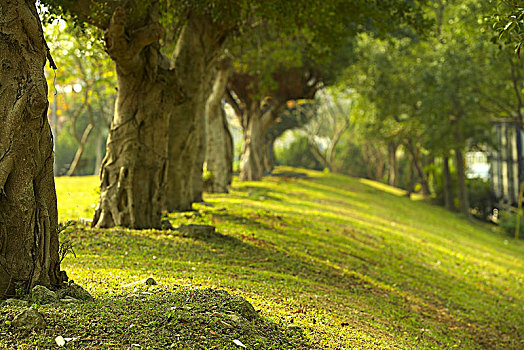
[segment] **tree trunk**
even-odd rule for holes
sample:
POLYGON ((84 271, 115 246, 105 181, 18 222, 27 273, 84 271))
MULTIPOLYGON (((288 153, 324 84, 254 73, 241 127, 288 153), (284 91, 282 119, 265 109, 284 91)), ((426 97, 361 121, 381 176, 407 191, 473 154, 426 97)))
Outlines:
POLYGON ((388 184, 391 186, 398 186, 398 164, 397 160, 396 153, 398 146, 395 142, 389 142, 388 145, 388 184))
POLYGON ((118 91, 115 112, 107 142, 106 151, 101 170, 101 191, 100 200, 94 214, 93 225, 99 228, 118 226, 133 228, 153 228, 160 227, 161 213, 164 208, 168 160, 167 151, 169 119, 173 104, 177 99, 175 77, 160 52, 158 41, 163 35, 162 29, 152 14, 146 15, 147 24, 137 30, 124 28, 126 21, 126 12, 121 8, 117 8, 112 17, 110 26, 105 36, 106 46, 109 54, 116 64, 118 83, 118 91))
POLYGON ((39 18, 35 6, 35 1, 3 1, 0 7, 0 59, 2 66, 0 73, 0 162, 0 299, 15 295, 15 288, 27 291, 35 285, 43 285, 49 287, 59 287, 66 278, 65 273, 60 271, 59 244, 57 228, 57 211, 53 172, 53 144, 51 131, 47 118, 48 99, 44 68, 48 51, 43 35, 39 18))
POLYGON ((93 124, 89 124, 84 131, 84 132, 79 142, 79 146, 75 155, 72 163, 66 174, 68 176, 72 176, 75 172, 82 157, 90 134, 93 128, 93 124))
POLYGON ((459 203, 459 211, 463 214, 469 218, 471 216, 469 206, 469 202, 466 185, 465 164, 463 155, 462 150, 457 148, 455 151, 456 171, 457 175, 457 183, 459 203))
POLYGON ((422 155, 420 149, 413 144, 411 140, 408 140, 408 148, 410 153, 411 153, 414 164, 415 169, 420 180, 422 189, 422 193, 425 198, 431 195, 431 192, 429 186, 428 176, 426 172, 424 172, 423 168, 422 159, 422 155))
POLYGON ((180 85, 184 98, 183 102, 175 107, 169 131, 169 179, 167 205, 168 211, 183 211, 192 209, 192 202, 201 201, 203 188, 203 165, 206 153, 205 110, 207 83, 206 75, 211 74, 211 68, 222 46, 229 29, 217 27, 209 18, 193 14, 189 18, 179 37, 174 56, 175 67, 179 81, 184 83, 180 85))
POLYGON ((249 113, 251 115, 242 117, 242 119, 247 121, 247 125, 243 125, 244 146, 242 150, 241 161, 241 169, 239 177, 241 181, 260 181, 265 174, 264 159, 265 148, 264 145, 264 136, 267 129, 264 126, 263 117, 258 101, 253 101, 249 107, 245 109, 245 113, 249 113))
POLYGON ((264 172, 266 173, 270 173, 273 171, 274 167, 274 144, 275 140, 273 137, 269 136, 266 134, 265 138, 264 155, 263 163, 264 165, 264 172))
POLYGON ((407 197, 410 198, 412 193, 414 192, 415 181, 414 170, 414 158, 412 154, 410 154, 409 159, 409 173, 408 180, 407 197))
POLYGON ((454 211, 453 197, 452 192, 452 185, 449 166, 449 158, 448 156, 444 156, 442 162, 443 160, 443 170, 442 168, 443 176, 443 190, 445 207, 450 211, 454 211))
POLYGON ((197 134, 197 144, 196 153, 194 156, 194 162, 192 170, 192 176, 191 180, 192 188, 192 197, 191 201, 194 203, 198 203, 203 201, 203 193, 204 189, 203 176, 203 168, 205 160, 207 145, 207 139, 205 115, 205 97, 202 100, 203 107, 197 117, 197 122, 199 126, 196 128, 197 134))
POLYGON ((206 180, 205 191, 213 193, 227 193, 232 179, 233 147, 233 142, 232 137, 229 131, 228 122, 224 111, 222 107, 222 100, 225 93, 227 81, 232 68, 231 63, 229 59, 224 59, 217 64, 215 78, 211 93, 208 98, 206 104, 206 122, 207 130, 206 167, 210 174, 210 178, 206 180))

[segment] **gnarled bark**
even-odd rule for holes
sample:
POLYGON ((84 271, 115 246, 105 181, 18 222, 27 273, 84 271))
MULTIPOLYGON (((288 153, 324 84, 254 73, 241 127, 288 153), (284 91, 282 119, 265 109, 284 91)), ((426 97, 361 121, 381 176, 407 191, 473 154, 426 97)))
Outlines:
POLYGON ((205 166, 207 170, 210 174, 210 178, 205 182, 205 191, 213 193, 227 193, 232 180, 233 144, 233 140, 229 131, 228 122, 224 111, 222 107, 222 100, 225 93, 227 81, 231 71, 232 67, 230 59, 225 58, 216 64, 215 78, 211 93, 208 98, 206 104, 206 124, 207 142, 205 166))
POLYGON ((169 184, 167 190, 167 210, 172 211, 178 211, 191 210, 193 202, 201 201, 203 188, 203 181, 202 177, 206 143, 205 124, 205 108, 207 85, 206 75, 210 73, 212 65, 221 49, 230 28, 221 26, 205 16, 196 14, 190 14, 187 23, 183 29, 179 38, 174 55, 174 64, 180 81, 185 82, 180 86, 185 100, 174 108, 169 131, 169 184))
POLYGON ((173 105, 177 98, 177 87, 173 72, 169 69, 169 65, 160 52, 158 41, 164 34, 157 20, 154 7, 148 7, 149 11, 138 23, 128 24, 124 8, 117 8, 113 14, 105 39, 108 52, 116 64, 118 83, 118 92, 114 117, 111 126, 100 176, 101 182, 101 197, 94 216, 93 225, 100 228, 118 226, 134 228, 152 228, 160 226, 161 213, 164 208, 168 161, 168 151, 167 147, 169 120, 173 105))
POLYGON ((44 68, 48 51, 43 35, 41 25, 35 6, 35 1, 16 0, 0 3, 0 196, 0 299, 13 295, 16 289, 28 290, 37 284, 49 287, 59 287, 65 278, 65 274, 60 272, 59 245, 58 241, 56 196, 53 173, 53 144, 51 130, 47 120, 48 99, 44 68))

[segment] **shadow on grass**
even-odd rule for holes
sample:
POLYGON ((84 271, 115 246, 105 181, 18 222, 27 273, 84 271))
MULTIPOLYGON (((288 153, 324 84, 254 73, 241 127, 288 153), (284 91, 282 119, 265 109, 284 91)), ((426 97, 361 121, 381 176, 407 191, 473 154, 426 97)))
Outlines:
POLYGON ((284 178, 303 179, 309 179, 309 177, 306 173, 289 171, 282 171, 284 172, 271 173, 271 175, 269 176, 276 177, 284 178))
POLYGON ((282 201, 282 199, 272 195, 273 191, 270 189, 266 187, 258 186, 254 186, 244 185, 246 186, 242 186, 235 188, 235 191, 240 192, 246 193, 250 198, 251 199, 261 200, 261 201, 265 200, 282 201))

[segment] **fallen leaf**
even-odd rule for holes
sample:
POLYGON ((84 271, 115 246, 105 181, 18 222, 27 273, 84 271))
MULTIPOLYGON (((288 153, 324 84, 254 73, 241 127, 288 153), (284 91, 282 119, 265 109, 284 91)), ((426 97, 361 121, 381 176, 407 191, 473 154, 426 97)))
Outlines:
POLYGON ((240 340, 236 339, 235 340, 234 338, 233 343, 236 345, 240 347, 246 348, 246 347, 240 340))
POLYGON ((56 344, 60 347, 61 347, 65 346, 66 342, 64 338, 61 336, 57 336, 55 339, 56 344))

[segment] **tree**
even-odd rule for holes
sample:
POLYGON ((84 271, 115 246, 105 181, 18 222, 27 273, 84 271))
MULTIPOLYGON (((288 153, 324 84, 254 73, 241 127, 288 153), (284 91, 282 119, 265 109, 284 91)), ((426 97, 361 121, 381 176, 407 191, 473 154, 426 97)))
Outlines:
POLYGON ((434 11, 428 10, 435 18, 437 26, 434 36, 422 40, 418 37, 382 42, 362 40, 358 54, 363 58, 355 75, 364 77, 354 86, 374 104, 380 126, 392 123, 397 127, 387 129, 399 131, 395 134, 403 139, 404 148, 410 156, 410 173, 416 172, 421 182, 423 193, 430 194, 427 166, 437 157, 443 157, 443 173, 448 207, 451 207, 450 184, 448 160, 453 154, 455 161, 460 211, 469 217, 469 207, 466 189, 466 168, 464 152, 489 141, 489 117, 482 109, 481 86, 493 91, 495 76, 490 74, 488 43, 483 36, 482 3, 475 1, 457 4, 440 1, 435 3, 434 11))
POLYGON ((87 38, 83 35, 73 35, 72 30, 65 21, 56 21, 43 29, 59 70, 55 74, 47 74, 47 81, 54 91, 50 98, 51 106, 49 116, 54 133, 56 154, 55 164, 58 175, 65 173, 69 175, 98 173, 105 152, 103 148, 108 130, 110 126, 116 90, 116 82, 113 62, 106 55, 100 42, 87 38))
POLYGON ((352 4, 351 12, 347 10, 347 3, 342 1, 320 3, 310 7, 315 10, 308 22, 309 28, 305 30, 298 30, 285 37, 279 35, 280 28, 268 27, 249 37, 255 38, 250 47, 244 44, 238 49, 236 71, 229 83, 229 99, 241 121, 245 140, 242 155, 240 180, 260 180, 264 172, 264 134, 277 118, 287 100, 292 99, 311 99, 320 87, 329 85, 336 80, 337 72, 349 62, 348 54, 352 37, 361 31, 372 31, 378 35, 400 31, 405 23, 421 29, 425 24, 424 17, 414 15, 420 14, 418 2, 391 2, 371 1, 352 4), (267 96, 271 103, 264 103, 267 96))
POLYGON ((229 82, 228 102, 232 105, 242 127, 244 136, 244 147, 242 151, 240 179, 244 181, 259 181, 265 173, 266 167, 265 136, 270 127, 276 122, 287 101, 301 99, 312 99, 320 85, 314 72, 302 67, 293 67, 291 68, 282 68, 273 74, 273 78, 276 82, 277 88, 272 89, 267 98, 260 101, 261 91, 264 91, 259 77, 244 73, 234 73, 229 82))
POLYGON ((203 107, 203 79, 216 54, 220 49, 227 32, 234 28, 239 11, 233 10, 231 16, 224 11, 224 3, 209 7, 207 3, 181 3, 176 5, 167 1, 142 2, 138 1, 116 1, 109 4, 102 1, 86 0, 81 1, 49 0, 47 3, 53 11, 65 13, 82 26, 90 24, 103 31, 106 50, 116 65, 118 81, 118 93, 114 117, 108 139, 106 156, 102 164, 100 201, 96 209, 93 224, 98 227, 123 226, 137 228, 159 227, 162 209, 179 210, 189 209, 195 197, 193 182, 195 172, 197 183, 201 177, 203 159, 194 159, 202 153, 196 151, 202 147, 202 132, 204 128, 203 107), (172 60, 165 55, 173 52, 172 60), (176 45, 168 47, 172 40, 176 45))
MULTIPOLYGON (((274 142, 287 131, 301 128, 314 118, 317 106, 313 100, 289 100, 286 104, 286 106, 283 111, 278 117, 275 124, 270 127, 265 134, 264 157, 264 162, 265 172, 271 172, 274 167, 274 142)), ((295 146, 301 146, 299 141, 295 146)))
POLYGON ((288 19, 290 24, 297 23, 298 16, 305 18, 303 8, 311 10, 323 5, 322 1, 313 1, 304 6, 297 1, 269 1, 253 2, 246 0, 232 2, 228 0, 192 2, 159 0, 150 2, 136 1, 118 1, 110 2, 90 0, 71 1, 65 0, 47 0, 46 3, 52 11, 67 13, 81 25, 90 24, 102 30, 107 51, 115 63, 118 77, 118 93, 114 117, 108 140, 107 153, 101 170, 101 197, 92 223, 98 227, 124 226, 137 228, 160 227, 161 210, 189 210, 192 202, 201 200, 202 186, 202 168, 205 152, 205 129, 204 106, 209 73, 228 36, 237 28, 253 24, 253 17, 258 21, 288 19))
POLYGON ((336 163, 336 150, 339 142, 344 134, 350 126, 350 117, 352 106, 351 94, 346 91, 337 93, 334 91, 324 91, 317 103, 319 106, 317 110, 317 116, 310 121, 305 127, 306 134, 313 153, 319 162, 331 172, 339 172, 340 170, 336 163))
POLYGON ((222 103, 225 93, 227 82, 232 69, 232 63, 230 58, 226 56, 219 61, 215 68, 212 90, 206 102, 205 110, 207 142, 205 163, 205 167, 209 174, 209 177, 205 183, 205 191, 213 193, 228 193, 228 188, 232 181, 233 147, 233 139, 229 131, 227 118, 225 112, 222 107, 222 103))
POLYGON ((50 55, 43 35, 41 23, 35 5, 35 1, 18 1, 2 2, 0 7, 2 14, 0 18, 0 51, 2 55, 0 75, 0 113, 2 117, 0 124, 0 299, 14 294, 15 289, 21 288, 26 291, 36 285, 43 285, 49 287, 60 287, 66 276, 60 269, 59 244, 58 238, 56 196, 53 174, 53 144, 51 130, 47 120, 47 86, 44 74, 44 66, 50 55))

